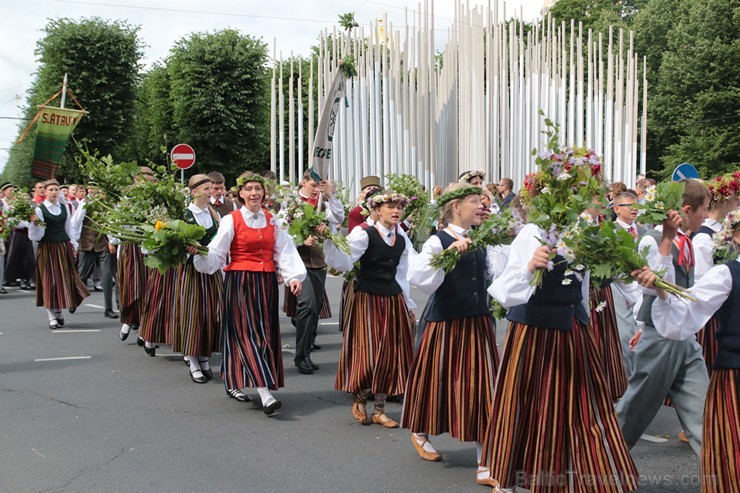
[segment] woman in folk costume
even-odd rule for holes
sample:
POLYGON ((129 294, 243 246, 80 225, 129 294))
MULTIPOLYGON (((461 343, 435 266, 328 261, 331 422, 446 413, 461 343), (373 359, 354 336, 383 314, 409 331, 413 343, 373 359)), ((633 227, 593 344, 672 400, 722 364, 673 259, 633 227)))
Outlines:
POLYGON ((328 265, 340 271, 350 271, 357 260, 361 264, 356 278, 354 297, 346 325, 335 388, 355 395, 352 412, 355 419, 363 425, 367 424, 366 400, 370 392, 375 393, 375 407, 370 421, 392 429, 399 424, 387 416, 384 409, 387 395, 404 394, 412 352, 411 337, 415 306, 409 296, 409 285, 406 278, 409 258, 416 254, 408 238, 398 225, 409 199, 401 194, 388 191, 374 195, 368 201, 369 207, 377 211, 378 221, 371 227, 354 229, 348 236, 350 256, 341 252, 328 240, 324 248, 328 265))
MULTIPOLYGON (((284 380, 279 321, 277 268, 295 295, 300 292, 306 270, 291 238, 262 206, 268 192, 268 179, 248 172, 238 178, 237 184, 242 207, 222 218, 217 234, 209 244, 208 256, 195 255, 193 263, 198 272, 213 274, 226 265, 222 311, 223 328, 222 373, 227 395, 243 403, 251 399, 240 390, 246 387, 257 387, 265 414, 270 415, 282 405, 270 392, 284 386, 284 380), (230 255, 230 263, 225 264, 230 255)), ((190 248, 188 253, 195 254, 197 250, 190 248)))
MULTIPOLYGON (((221 298, 223 290, 223 277, 220 271, 210 274, 197 272, 192 255, 186 264, 181 268, 177 294, 176 325, 173 343, 173 351, 183 354, 190 368, 190 376, 192 381, 200 384, 205 383, 213 377, 209 361, 212 353, 221 350, 221 298)), ((207 230, 199 243, 203 246, 207 246, 218 230, 219 216, 208 206, 211 195, 211 179, 206 174, 196 174, 189 179, 188 187, 193 198, 185 212, 186 222, 203 226, 207 230)))
MULTIPOLYGON (((429 441, 428 436, 446 433, 462 441, 475 441, 477 446, 477 461, 480 465, 482 446, 489 422, 498 363, 494 321, 491 315, 486 288, 497 262, 505 264, 505 257, 495 246, 483 250, 467 251, 471 241, 467 237, 470 227, 481 225, 484 206, 481 200, 480 188, 460 183, 448 187, 439 198, 441 230, 426 241, 419 255, 410 262, 408 277, 411 284, 432 297, 424 314, 426 325, 410 369, 404 404, 402 426, 412 431, 412 443, 423 460, 440 461, 440 456, 429 441), (455 248, 463 254, 453 270, 445 275, 444 270, 429 266, 432 256, 445 250, 455 248)), ((481 469, 483 481, 489 477, 489 470, 481 469)))
MULTIPOLYGON (((719 241, 725 243, 727 253, 732 255, 732 260, 712 267, 690 288, 697 301, 690 304, 680 300, 660 289, 656 289, 658 296, 652 307, 652 319, 658 333, 664 337, 676 340, 686 340, 692 337, 714 317, 718 318, 718 327, 715 333, 718 347, 713 364, 704 410, 703 434, 701 452, 701 492, 740 492, 740 256, 740 209, 735 209, 725 220, 722 230, 718 233, 719 241)), ((652 272, 644 272, 638 279, 643 286, 652 288, 655 277, 652 272)), ((671 281, 676 272, 673 264, 665 264, 669 266, 665 279, 671 281)))
MULTIPOLYGON (((715 264, 712 236, 722 229, 722 222, 726 215, 734 210, 738 204, 738 194, 740 194, 740 171, 733 174, 728 174, 706 182, 712 196, 709 213, 701 228, 692 235, 695 263, 694 278, 695 282, 701 279, 715 264)), ((697 339, 702 347, 702 351, 708 372, 711 377, 714 359, 719 348, 715 333, 719 325, 718 317, 712 317, 702 329, 697 334, 697 339)))
MULTIPOLYGON (((117 284, 119 292, 120 312, 120 319, 122 326, 119 332, 119 337, 123 342, 127 339, 130 331, 139 329, 144 301, 145 284, 147 277, 147 270, 144 263, 144 256, 139 245, 129 242, 118 243, 117 260, 117 284)), ((139 174, 135 178, 135 183, 144 180, 155 180, 152 169, 146 166, 141 166, 139 174)), ((139 337, 140 345, 144 343, 139 337)), ((113 242, 119 242, 114 237, 113 242)))
MULTIPOLYGON (((593 331, 588 328, 589 273, 574 275, 568 268, 564 251, 550 259, 551 248, 541 243, 545 238, 554 244, 552 233, 531 222, 520 231, 511 246, 509 258, 503 273, 492 282, 489 293, 508 310, 507 317, 510 321, 493 399, 490 427, 485 440, 482 464, 490 469, 488 483, 497 491, 515 486, 539 492, 560 490, 618 492, 637 489, 637 472, 620 430, 593 331), (544 269, 540 287, 533 286, 531 282, 537 269, 544 269)), ((538 208, 548 203, 548 198, 574 195, 571 186, 577 186, 580 174, 588 176, 586 190, 577 190, 580 197, 590 196, 600 169, 595 166, 593 171, 572 170, 561 182, 562 165, 553 159, 551 167, 545 167, 530 184, 529 218, 537 218, 543 214, 538 208)), ((568 228, 567 224, 552 223, 554 228, 568 228)))
POLYGON ((36 305, 46 307, 49 318, 49 328, 54 329, 65 326, 62 314, 62 308, 76 309, 89 294, 74 265, 74 241, 70 216, 67 207, 59 201, 59 183, 55 180, 48 180, 45 184, 46 197, 39 204, 29 223, 29 238, 39 244, 36 268, 36 305))
MULTIPOLYGON (((6 267, 4 279, 9 283, 13 283, 17 282, 21 290, 29 290, 34 288, 32 281, 35 271, 35 257, 33 244, 29 237, 28 218, 24 218, 15 225, 8 239, 6 247, 6 267)), ((4 214, 13 212, 8 207, 11 200, 16 193, 12 185, 7 184, 2 186, 2 197, 5 211, 4 214)))

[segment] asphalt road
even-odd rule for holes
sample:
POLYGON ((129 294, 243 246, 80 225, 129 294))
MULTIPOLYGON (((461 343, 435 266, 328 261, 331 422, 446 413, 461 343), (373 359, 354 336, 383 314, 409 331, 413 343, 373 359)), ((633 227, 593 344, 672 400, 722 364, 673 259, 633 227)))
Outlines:
MULTIPOLYGON (((239 403, 226 397, 220 377, 204 385, 193 384, 181 357, 162 347, 153 359, 135 344, 135 332, 123 343, 118 338, 119 323, 103 318, 102 293, 94 293, 74 315, 66 314, 67 328, 51 332, 44 309, 36 308, 33 294, 13 288, 0 297, 0 492, 97 492, 294 491, 298 492, 365 491, 481 492, 490 490, 475 483, 475 447, 443 435, 432 440, 444 459, 438 463, 423 462, 415 453, 407 430, 357 425, 351 414, 351 397, 332 389, 341 345, 337 319, 341 279, 329 278, 327 285, 335 318, 321 322, 317 342, 324 346, 311 357, 322 367, 315 375, 300 375, 293 365, 290 351, 295 341, 294 328, 286 318, 281 319, 287 386, 275 394, 284 403, 281 410, 268 419, 256 405, 239 403)), ((641 491, 698 492, 699 461, 687 445, 678 442, 679 424, 672 409, 663 408, 643 439, 631 452, 642 476, 641 491)), ((400 421, 401 404, 387 403, 386 414, 400 421)), ((413 298, 421 307, 426 297, 414 291, 413 298)), ((221 360, 214 356, 214 368, 221 360)))

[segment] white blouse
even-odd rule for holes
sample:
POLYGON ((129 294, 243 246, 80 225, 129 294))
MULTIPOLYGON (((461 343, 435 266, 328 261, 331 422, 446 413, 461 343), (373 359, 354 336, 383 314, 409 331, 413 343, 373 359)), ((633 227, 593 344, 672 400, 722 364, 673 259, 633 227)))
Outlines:
MULTIPOLYGON (((346 255, 341 251, 329 240, 325 241, 324 248, 325 260, 327 265, 341 272, 351 271, 354 263, 361 258, 369 246, 369 238, 366 230, 356 226, 347 237, 349 243, 350 255, 346 255)), ((411 242, 399 226, 397 231, 389 230, 377 221, 373 227, 377 227, 380 234, 386 244, 392 245, 397 233, 399 240, 405 241, 405 247, 396 271, 395 279, 401 288, 409 310, 413 310, 417 307, 410 296, 410 287, 407 277, 410 262, 417 254, 411 245, 411 242)))
MULTIPOLYGON (((519 305, 526 304, 535 291, 535 287, 529 284, 534 274, 528 271, 527 266, 536 250, 542 245, 538 238, 545 238, 545 232, 534 224, 527 224, 519 233, 511 245, 507 263, 502 274, 495 279, 487 291, 493 297, 507 309, 519 305)), ((589 311, 589 272, 586 271, 581 285, 582 293, 582 303, 588 314, 589 311)))
MULTIPOLYGON (((438 236, 432 235, 424 244, 420 253, 410 260, 409 265, 408 280, 411 285, 417 288, 425 294, 431 295, 444 283, 445 273, 442 268, 435 268, 430 265, 432 256, 443 251, 442 245, 438 236)), ((508 257, 508 249, 503 246, 488 247, 486 250, 486 258, 487 276, 489 280, 502 273, 508 257)), ((469 231, 451 223, 445 230, 451 237, 466 235, 469 231)))
MULTIPOLYGON (((46 229, 35 224, 29 221, 29 239, 37 242, 41 240, 44 236, 46 229)), ((78 245, 72 223, 72 215, 67 209, 67 213, 65 223, 65 230, 75 249, 77 249, 78 245)), ((54 216, 59 216, 61 213, 61 207, 67 207, 58 200, 57 204, 53 204, 45 199, 43 203, 50 214, 54 216)), ((40 207, 36 207, 35 213, 39 220, 43 220, 44 218, 42 211, 40 207)))
POLYGON ((194 217, 197 224, 207 229, 211 228, 214 222, 213 217, 207 206, 202 209, 197 206, 193 201, 188 206, 188 210, 190 210, 194 217))
MULTIPOLYGON (((207 256, 196 255, 193 261, 195 267, 199 272, 211 274, 226 266, 226 262, 235 234, 232 214, 227 214, 220 222, 217 234, 208 245, 209 252, 207 256)), ((293 280, 303 281, 306 276, 306 269, 290 236, 275 223, 273 222, 272 226, 275 232, 275 242, 273 250, 273 258, 278 267, 287 285, 293 280)), ((262 209, 255 213, 243 206, 239 210, 244 219, 246 226, 255 229, 265 228, 267 224, 266 215, 262 209)))
MULTIPOLYGON (((652 319, 657 331, 664 337, 676 340, 685 340, 697 333, 726 301, 732 291, 732 278, 729 268, 723 264, 711 268, 690 290, 697 300, 696 302, 690 302, 669 294, 667 299, 656 299, 652 307, 652 319)), ((739 257, 732 262, 740 261, 739 257)), ((733 302, 740 302, 740 300, 733 300, 733 302)))
MULTIPOLYGON (((700 279, 714 266, 714 262, 713 258, 714 248, 711 235, 703 234, 697 234, 692 241, 695 257, 694 278, 696 282, 700 279)), ((722 227, 721 223, 711 218, 707 218, 703 224, 715 232, 721 231, 722 227)))

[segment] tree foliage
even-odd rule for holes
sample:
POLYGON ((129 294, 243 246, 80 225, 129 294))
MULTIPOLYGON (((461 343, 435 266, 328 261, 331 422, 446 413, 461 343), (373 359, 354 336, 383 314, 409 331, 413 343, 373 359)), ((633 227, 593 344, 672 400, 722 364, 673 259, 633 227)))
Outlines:
MULTIPOLYGON (((38 42, 35 53, 38 57, 39 66, 34 83, 29 91, 25 113, 29 122, 37 110, 37 106, 60 90, 64 74, 68 74, 70 89, 89 113, 82 121, 74 133, 74 138, 85 146, 96 149, 102 154, 110 154, 115 158, 123 158, 133 115, 134 88, 138 79, 143 46, 138 35, 139 28, 131 26, 123 21, 111 21, 98 18, 84 18, 77 20, 61 18, 50 20, 44 29, 44 37, 38 42)), ((29 184, 33 136, 33 131, 22 144, 13 147, 5 176, 21 184, 29 184)), ((75 180, 80 177, 75 158, 76 148, 74 141, 69 142, 59 175, 75 180)), ((71 107, 75 104, 68 97, 66 106, 71 107)))

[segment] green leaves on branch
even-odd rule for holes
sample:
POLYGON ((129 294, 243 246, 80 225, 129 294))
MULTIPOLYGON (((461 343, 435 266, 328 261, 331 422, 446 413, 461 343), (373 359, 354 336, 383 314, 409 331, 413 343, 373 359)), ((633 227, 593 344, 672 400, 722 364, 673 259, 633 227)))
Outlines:
POLYGON ((647 187, 646 192, 645 201, 643 204, 637 203, 633 206, 639 210, 639 221, 644 224, 660 225, 666 219, 670 210, 680 211, 683 204, 683 197, 685 185, 681 182, 668 181, 660 183, 656 186, 647 187))

